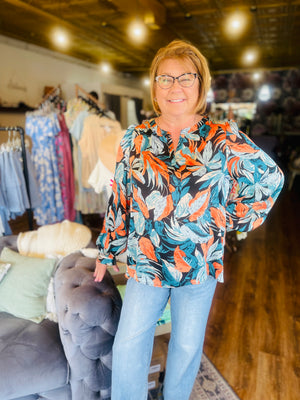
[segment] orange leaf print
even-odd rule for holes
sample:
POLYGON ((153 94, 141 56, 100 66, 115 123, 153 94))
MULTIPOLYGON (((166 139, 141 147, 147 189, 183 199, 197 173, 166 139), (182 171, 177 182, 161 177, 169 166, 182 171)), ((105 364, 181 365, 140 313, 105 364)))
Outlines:
POLYGON ((210 121, 208 124, 211 128, 209 131, 208 136, 207 135, 206 140, 207 142, 213 138, 218 130, 220 126, 219 125, 214 123, 210 121))
POLYGON ((180 249, 178 245, 174 251, 174 255, 175 267, 178 271, 183 272, 189 272, 191 268, 191 266, 182 258, 186 256, 185 252, 180 249))
POLYGON ((256 153, 258 150, 255 149, 249 145, 245 143, 241 144, 237 144, 231 143, 229 145, 231 149, 232 149, 237 152, 242 153, 256 153))
POLYGON ((131 267, 127 266, 127 271, 128 275, 132 278, 135 278, 136 280, 136 270, 133 268, 129 268, 131 267))
POLYGON ((210 210, 212 217, 214 220, 218 228, 225 227, 226 221, 225 217, 221 211, 220 209, 215 208, 211 208, 210 210))
POLYGON ((120 204, 121 204, 123 208, 126 208, 126 198, 124 193, 121 189, 120 194, 120 204))
POLYGON ((136 154, 140 154, 141 149, 141 145, 143 141, 143 137, 144 136, 141 135, 137 136, 134 140, 134 142, 136 150, 136 154))
POLYGON ((122 160, 123 156, 123 150, 121 146, 119 146, 118 149, 116 157, 116 162, 120 162, 122 160))
POLYGON ((204 259, 206 260, 209 247, 211 247, 214 241, 214 238, 213 233, 211 228, 209 231, 209 233, 211 237, 208 241, 209 242, 203 243, 201 243, 201 247, 203 252, 204 259))
POLYGON ((238 218, 242 218, 245 217, 249 209, 249 207, 248 206, 244 204, 239 202, 238 204, 237 202, 236 211, 236 215, 238 218))
POLYGON ((124 221, 123 220, 117 228, 116 228, 114 232, 119 236, 125 236, 127 233, 125 229, 124 221))
POLYGON ((233 171, 232 170, 235 162, 235 172, 237 175, 238 169, 238 164, 239 158, 237 157, 232 157, 231 161, 230 159, 228 163, 229 171, 233 171))
POLYGON ((223 265, 221 265, 221 264, 217 262, 213 262, 213 265, 215 270, 215 274, 216 280, 222 272, 223 270, 223 265))
POLYGON ((158 174, 161 174, 167 181, 169 184, 169 177, 167 165, 162 161, 157 158, 155 158, 151 152, 147 151, 145 151, 144 153, 143 151, 144 162, 145 168, 144 166, 143 174, 145 173, 147 166, 148 162, 155 175, 157 181, 158 183, 158 174))
POLYGON ((144 255, 145 255, 150 259, 156 261, 158 261, 156 257, 154 247, 150 239, 144 237, 140 237, 142 238, 139 241, 139 245, 140 249, 144 255))
POLYGON ((158 287, 162 287, 161 281, 160 280, 156 274, 155 277, 153 280, 153 286, 158 287))
POLYGON ((255 221, 254 221, 253 225, 253 229, 256 229, 258 227, 263 223, 264 219, 263 218, 259 218, 255 221))
POLYGON ((196 160, 189 155, 187 154, 185 154, 181 151, 180 153, 182 157, 186 160, 185 166, 186 168, 186 165, 191 166, 200 166, 201 164, 196 160))
POLYGON ((193 204, 195 202, 201 197, 204 197, 204 200, 202 204, 199 209, 192 213, 189 218, 190 221, 196 221, 198 217, 199 217, 204 214, 205 211, 207 207, 209 201, 209 197, 210 189, 206 189, 206 190, 199 192, 197 194, 194 199, 192 199, 189 203, 190 208, 193 204))

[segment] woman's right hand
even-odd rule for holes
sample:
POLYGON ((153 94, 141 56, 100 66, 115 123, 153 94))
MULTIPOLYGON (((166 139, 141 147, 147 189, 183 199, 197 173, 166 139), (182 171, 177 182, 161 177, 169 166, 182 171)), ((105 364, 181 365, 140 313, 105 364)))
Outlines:
MULTIPOLYGON (((101 262, 97 257, 96 261, 96 265, 94 273, 94 278, 95 282, 101 282, 106 272, 107 266, 106 264, 101 263, 101 262)), ((117 272, 119 272, 119 268, 115 265, 113 265, 113 269, 117 272)))

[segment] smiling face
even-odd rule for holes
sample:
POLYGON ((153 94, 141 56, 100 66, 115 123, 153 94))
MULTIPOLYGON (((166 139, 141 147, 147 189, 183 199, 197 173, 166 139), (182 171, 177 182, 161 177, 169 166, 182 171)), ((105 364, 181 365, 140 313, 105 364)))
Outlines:
MULTIPOLYGON (((180 117, 184 116, 189 117, 195 113, 199 94, 199 81, 197 77, 192 86, 187 88, 181 87, 177 79, 169 89, 161 89, 156 81, 155 85, 154 93, 162 116, 175 117, 180 117)), ((197 73, 197 72, 193 64, 190 60, 178 59, 164 59, 159 66, 156 75, 169 75, 175 77, 177 77, 185 73, 197 73)))

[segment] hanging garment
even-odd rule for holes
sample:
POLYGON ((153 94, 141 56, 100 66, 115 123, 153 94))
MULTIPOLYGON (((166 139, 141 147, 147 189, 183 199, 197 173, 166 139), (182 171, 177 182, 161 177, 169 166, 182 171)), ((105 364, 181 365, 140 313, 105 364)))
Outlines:
POLYGON ((90 187, 83 187, 82 182, 82 158, 81 149, 78 143, 81 139, 86 118, 93 116, 99 119, 99 117, 85 110, 78 113, 77 117, 74 121, 72 126, 70 129, 70 133, 72 137, 73 153, 74 168, 75 188, 75 209, 83 214, 101 213, 105 212, 107 206, 107 202, 105 194, 99 194, 95 193, 94 189, 90 187))
POLYGON ((56 152, 55 139, 60 130, 59 122, 55 113, 51 113, 46 115, 40 115, 32 113, 26 115, 26 122, 25 126, 26 132, 32 139, 32 159, 34 167, 36 171, 39 188, 42 204, 34 210, 34 215, 38 225, 43 225, 58 222, 64 220, 64 209, 61 194, 59 175, 56 152))
POLYGON ((100 117, 96 115, 90 115, 85 119, 81 138, 78 143, 80 147, 81 151, 82 159, 82 169, 81 178, 82 186, 86 188, 90 188, 91 187, 88 180, 100 157, 101 149, 101 144, 104 138, 110 136, 121 136, 122 130, 119 122, 111 120, 105 117, 100 117))
POLYGON ((0 159, 1 183, 1 190, 3 198, 4 204, 8 211, 9 219, 14 218, 18 215, 22 215, 29 206, 29 204, 23 173, 17 168, 15 164, 17 161, 13 154, 13 150, 9 150, 1 151, 0 159))
POLYGON ((0 156, 0 206, 1 230, 0 234, 12 234, 8 222, 9 220, 23 214, 27 209, 39 206, 41 204, 37 187, 37 183, 32 166, 28 149, 26 149, 26 157, 28 172, 29 195, 28 194, 23 171, 23 162, 21 150, 6 144, 1 147, 0 156), (29 196, 32 200, 30 203, 29 196))
POLYGON ((58 114, 58 119, 60 126, 60 131, 56 137, 55 142, 57 154, 57 158, 59 174, 61 192, 64 209, 64 216, 66 220, 74 221, 76 216, 76 212, 74 207, 75 197, 75 187, 74 178, 73 163, 72 158, 70 137, 68 129, 66 124, 65 119, 63 114, 58 114))
POLYGON ((67 109, 64 114, 65 119, 68 129, 70 130, 81 111, 88 111, 90 107, 87 103, 85 103, 79 98, 74 98, 70 100, 69 100, 67 104, 67 109))
POLYGON ((88 180, 89 184, 94 188, 95 192, 99 194, 104 192, 106 193, 106 197, 109 198, 112 192, 111 188, 114 176, 113 172, 112 172, 102 163, 101 159, 99 159, 88 180))

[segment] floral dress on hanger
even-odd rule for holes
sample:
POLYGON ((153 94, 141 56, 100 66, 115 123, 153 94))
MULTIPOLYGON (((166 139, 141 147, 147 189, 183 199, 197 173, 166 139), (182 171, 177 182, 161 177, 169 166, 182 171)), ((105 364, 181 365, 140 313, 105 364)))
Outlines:
POLYGON ((64 218, 64 208, 61 193, 58 167, 55 143, 55 138, 60 130, 59 122, 55 113, 50 113, 46 115, 26 114, 26 134, 30 136, 32 140, 32 159, 36 172, 41 198, 42 205, 34 210, 34 216, 38 225, 44 225, 62 221, 64 218))

